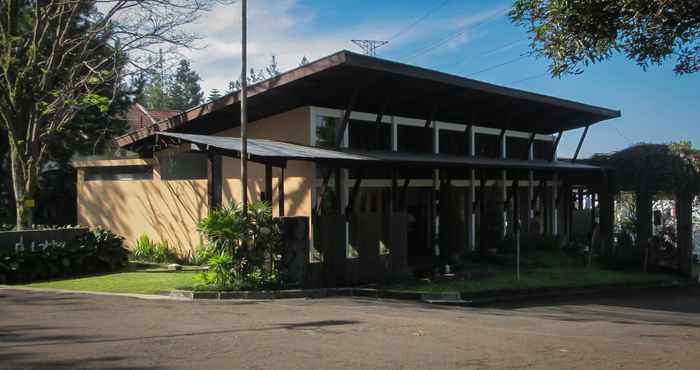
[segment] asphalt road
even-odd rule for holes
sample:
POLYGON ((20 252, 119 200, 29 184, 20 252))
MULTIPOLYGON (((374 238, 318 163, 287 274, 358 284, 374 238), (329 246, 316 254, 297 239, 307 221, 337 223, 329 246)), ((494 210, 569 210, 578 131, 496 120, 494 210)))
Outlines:
POLYGON ((0 290, 0 369, 463 369, 700 369, 700 290, 639 296, 589 299, 565 302, 542 302, 521 307, 469 308, 434 306, 404 302, 338 298, 310 300, 199 302, 141 300, 137 298, 0 290))

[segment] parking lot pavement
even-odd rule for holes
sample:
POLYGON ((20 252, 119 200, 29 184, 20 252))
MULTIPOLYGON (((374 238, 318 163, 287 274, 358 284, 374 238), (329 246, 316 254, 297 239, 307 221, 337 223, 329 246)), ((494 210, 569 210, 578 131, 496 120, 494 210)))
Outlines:
POLYGON ((588 298, 565 302, 540 302, 526 306, 510 306, 487 308, 458 308, 402 302, 336 298, 308 300, 195 302, 143 300, 135 298, 5 290, 0 290, 0 369, 463 369, 700 369, 700 291, 695 288, 668 293, 640 296, 588 298))

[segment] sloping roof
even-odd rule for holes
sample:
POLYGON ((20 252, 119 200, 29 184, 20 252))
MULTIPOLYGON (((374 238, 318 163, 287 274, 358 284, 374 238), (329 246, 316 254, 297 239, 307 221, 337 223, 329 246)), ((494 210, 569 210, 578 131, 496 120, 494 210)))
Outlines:
MULTIPOLYGON (((379 166, 447 168, 451 167, 550 171, 600 171, 600 167, 566 161, 524 160, 458 156, 439 154, 421 154, 379 151, 373 152, 366 152, 351 150, 338 150, 326 149, 290 143, 260 139, 248 139, 248 148, 249 157, 252 161, 263 162, 283 162, 287 160, 294 160, 333 164, 342 167, 366 167, 374 165, 379 166)), ((161 132, 156 135, 177 139, 197 145, 201 151, 208 151, 225 155, 240 156, 241 142, 239 138, 215 136, 161 132)))
POLYGON ((129 127, 129 131, 132 132, 140 131, 169 118, 179 114, 182 112, 175 110, 148 110, 140 104, 135 102, 129 106, 124 115, 124 119, 126 120, 129 127))
MULTIPOLYGON (((618 111, 496 85, 419 67, 345 51, 341 51, 251 86, 249 90, 249 120, 254 121, 302 106, 317 106, 345 110, 355 95, 353 110, 363 112, 378 112, 405 117, 466 124, 471 123, 481 126, 548 134, 580 127, 620 116, 618 111)), ((122 147, 152 139, 154 131, 170 131, 201 134, 207 134, 238 126, 240 114, 240 93, 234 92, 212 102, 199 106, 160 123, 157 128, 150 128, 123 136, 117 140, 122 147)))

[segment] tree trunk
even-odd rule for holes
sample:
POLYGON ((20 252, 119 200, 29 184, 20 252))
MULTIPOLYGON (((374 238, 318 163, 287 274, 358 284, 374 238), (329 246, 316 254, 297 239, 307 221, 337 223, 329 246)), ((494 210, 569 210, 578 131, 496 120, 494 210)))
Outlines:
MULTIPOLYGON (((10 153, 12 180, 12 186, 14 194, 14 198, 16 203, 16 230, 23 230, 31 228, 33 224, 33 204, 27 204, 33 199, 34 189, 34 181, 28 178, 31 174, 23 168, 19 150, 15 144, 11 140, 10 153)), ((30 171, 34 171, 32 168, 30 171)))

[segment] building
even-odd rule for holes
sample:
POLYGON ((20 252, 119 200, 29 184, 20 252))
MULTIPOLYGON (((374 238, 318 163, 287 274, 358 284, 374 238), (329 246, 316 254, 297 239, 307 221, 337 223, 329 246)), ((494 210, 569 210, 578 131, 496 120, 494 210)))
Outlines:
MULTIPOLYGON (((312 244, 324 257, 324 263, 333 266, 336 282, 371 280, 388 269, 394 274, 444 264, 464 250, 496 248, 505 235, 524 231, 538 234, 571 235, 574 204, 582 204, 584 195, 594 201, 593 220, 600 219, 602 235, 612 237, 612 201, 605 169, 577 162, 578 154, 590 125, 621 116, 617 111, 504 87, 346 51, 342 51, 251 86, 249 94, 249 198, 271 201, 276 215, 309 217, 312 244), (566 131, 585 127, 573 159, 557 159, 558 143, 566 131)), ((194 225, 211 207, 240 200, 239 96, 237 92, 118 138, 119 146, 141 154, 139 158, 78 162, 78 223, 109 227, 132 244, 142 232, 157 240, 164 238, 186 255, 203 242, 194 225)))

